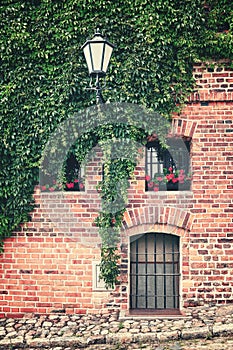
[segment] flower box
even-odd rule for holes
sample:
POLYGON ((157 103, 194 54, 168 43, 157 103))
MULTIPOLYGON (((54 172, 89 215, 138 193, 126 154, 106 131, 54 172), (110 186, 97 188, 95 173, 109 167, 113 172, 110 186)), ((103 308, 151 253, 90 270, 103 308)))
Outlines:
POLYGON ((184 170, 183 169, 179 170, 174 169, 171 167, 167 168, 169 169, 165 168, 163 170, 163 174, 155 174, 153 179, 152 180, 150 176, 146 175, 145 179, 146 181, 146 191, 185 191, 190 190, 191 184, 191 179, 190 174, 186 175, 184 170))
POLYGON ((175 183, 171 182, 167 182, 166 187, 167 191, 178 191, 179 187, 179 183, 177 182, 175 183))
POLYGON ((55 180, 51 181, 51 184, 48 184, 40 185, 40 188, 42 192, 49 192, 65 190, 66 191, 85 191, 84 179, 82 178, 80 179, 75 179, 71 182, 62 183, 58 182, 55 180))

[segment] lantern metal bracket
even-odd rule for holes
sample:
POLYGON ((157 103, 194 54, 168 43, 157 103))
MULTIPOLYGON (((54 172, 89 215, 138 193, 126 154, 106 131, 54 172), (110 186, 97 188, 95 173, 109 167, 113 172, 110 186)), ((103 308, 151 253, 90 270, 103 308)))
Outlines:
POLYGON ((101 104, 105 103, 105 101, 102 94, 102 90, 106 87, 106 79, 107 78, 103 77, 104 81, 104 85, 100 84, 100 78, 99 74, 96 74, 96 78, 94 83, 93 80, 93 76, 91 76, 89 86, 89 87, 85 89, 89 90, 93 90, 96 91, 96 102, 97 104, 101 104))

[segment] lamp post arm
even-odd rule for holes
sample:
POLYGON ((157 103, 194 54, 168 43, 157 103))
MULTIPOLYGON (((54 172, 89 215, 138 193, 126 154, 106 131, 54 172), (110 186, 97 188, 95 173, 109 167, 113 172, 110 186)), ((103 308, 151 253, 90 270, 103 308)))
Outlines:
POLYGON ((104 83, 103 87, 100 83, 100 78, 98 74, 97 73, 95 82, 94 84, 91 76, 89 87, 85 89, 91 90, 95 90, 96 92, 96 105, 103 104, 106 102, 103 97, 102 92, 102 91, 106 85, 106 84, 104 79, 104 83))
POLYGON ((104 98, 103 97, 101 91, 101 87, 100 89, 96 89, 96 103, 97 105, 102 104, 106 103, 105 102, 104 98))
MULTIPOLYGON (((105 103, 104 99, 102 95, 102 89, 103 89, 100 84, 100 81, 99 76, 97 73, 96 82, 95 88, 96 92, 96 104, 99 105, 97 104, 101 104, 105 103)), ((103 88, 105 85, 104 83, 104 85, 103 88)))

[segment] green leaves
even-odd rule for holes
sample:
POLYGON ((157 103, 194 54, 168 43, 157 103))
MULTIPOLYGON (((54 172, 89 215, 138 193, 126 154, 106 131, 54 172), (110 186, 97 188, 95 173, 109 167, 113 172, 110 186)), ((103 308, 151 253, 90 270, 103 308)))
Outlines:
POLYGON ((117 252, 117 247, 111 247, 107 246, 107 247, 103 246, 101 250, 101 255, 100 272, 101 270, 100 276, 105 282, 106 287, 109 288, 114 288, 114 287, 117 282, 117 278, 119 275, 120 269, 119 271, 118 262, 120 258, 120 257, 117 252))

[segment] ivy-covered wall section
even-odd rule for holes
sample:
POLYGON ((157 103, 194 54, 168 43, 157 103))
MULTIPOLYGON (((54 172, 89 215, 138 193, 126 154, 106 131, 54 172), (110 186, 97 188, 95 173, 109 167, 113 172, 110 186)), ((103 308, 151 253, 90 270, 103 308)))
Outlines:
MULTIPOLYGON (((231 59, 233 55, 233 3, 226 0, 192 1, 164 0, 110 1, 70 0, 64 1, 52 0, 8 1, 4 0, 0 10, 1 49, 0 56, 1 67, 0 84, 0 141, 0 234, 1 248, 5 237, 10 236, 20 223, 29 220, 29 214, 33 208, 32 196, 34 187, 38 180, 38 170, 43 149, 49 137, 59 124, 77 112, 96 103, 94 95, 85 89, 89 84, 86 64, 80 47, 87 38, 93 35, 97 26, 116 45, 107 76, 107 89, 103 95, 108 102, 126 102, 139 104, 158 112, 167 119, 182 104, 193 89, 192 67, 195 61, 213 59, 231 59)), ((80 141, 79 147, 90 149, 95 141, 91 138, 80 141)))

